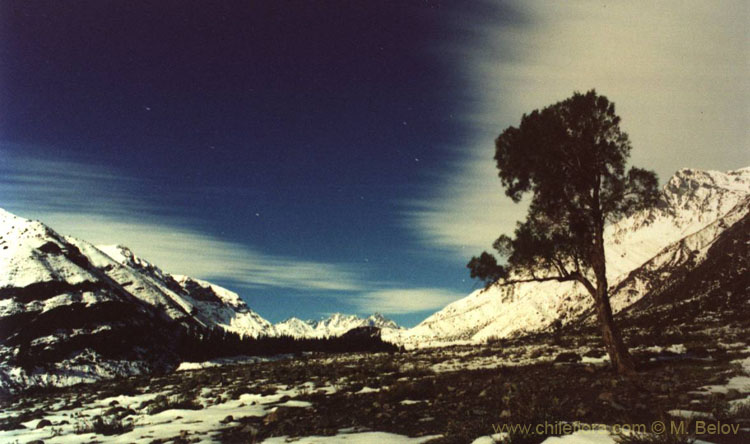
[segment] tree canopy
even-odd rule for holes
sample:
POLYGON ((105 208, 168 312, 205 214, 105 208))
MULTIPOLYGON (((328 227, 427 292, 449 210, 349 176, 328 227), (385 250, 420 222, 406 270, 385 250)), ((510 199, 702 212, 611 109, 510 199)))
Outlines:
POLYGON ((658 180, 653 172, 638 168, 624 169, 632 147, 627 135, 619 128, 620 119, 612 102, 592 90, 584 94, 576 93, 571 98, 523 116, 519 127, 508 127, 495 141, 496 151, 495 160, 506 195, 518 203, 526 192, 533 194, 526 220, 518 224, 513 237, 501 235, 492 246, 507 261, 505 266, 499 265, 495 257, 485 252, 469 261, 471 276, 491 283, 508 276, 509 271, 522 272, 532 278, 564 280, 572 280, 587 276, 584 272, 592 267, 592 251, 597 233, 601 232, 606 223, 654 204, 658 197, 658 180))

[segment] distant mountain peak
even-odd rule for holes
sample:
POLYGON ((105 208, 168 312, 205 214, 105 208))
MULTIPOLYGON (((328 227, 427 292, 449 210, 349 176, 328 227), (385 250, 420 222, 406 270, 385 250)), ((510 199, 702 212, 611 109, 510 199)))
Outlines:
POLYGON ((375 314, 365 318, 355 315, 337 312, 331 314, 327 317, 322 317, 318 320, 308 320, 304 321, 298 318, 293 317, 283 321, 275 325, 276 334, 297 337, 324 337, 339 336, 355 328, 364 327, 375 327, 381 329, 397 330, 401 328, 393 321, 380 314, 375 314))

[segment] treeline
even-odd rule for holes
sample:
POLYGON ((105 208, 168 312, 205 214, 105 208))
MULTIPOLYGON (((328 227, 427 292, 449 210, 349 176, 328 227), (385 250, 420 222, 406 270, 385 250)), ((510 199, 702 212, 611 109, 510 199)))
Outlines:
POLYGON ((374 327, 359 327, 339 337, 321 338, 296 338, 289 336, 255 338, 244 336, 218 328, 209 329, 198 331, 184 331, 178 339, 177 352, 184 361, 203 361, 213 359, 240 355, 263 356, 309 352, 343 353, 352 352, 393 352, 401 350, 399 346, 381 340, 379 329, 374 327))
POLYGON ((255 356, 267 356, 308 352, 344 353, 353 352, 392 352, 402 350, 398 346, 382 341, 379 329, 374 327, 359 327, 339 337, 312 339, 301 339, 288 336, 255 338, 241 335, 218 328, 208 328, 175 324, 156 327, 143 325, 139 328, 128 328, 114 324, 112 329, 94 333, 69 336, 63 332, 58 332, 60 339, 52 342, 38 342, 27 339, 17 342, 18 348, 10 362, 28 371, 70 358, 83 350, 92 350, 105 359, 132 360, 141 360, 145 357, 159 367, 168 368, 182 361, 198 362, 219 358, 242 355, 255 356))

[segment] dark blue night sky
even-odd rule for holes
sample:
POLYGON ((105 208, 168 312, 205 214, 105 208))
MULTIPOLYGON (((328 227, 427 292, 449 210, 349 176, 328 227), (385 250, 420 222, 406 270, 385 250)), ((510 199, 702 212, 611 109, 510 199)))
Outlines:
MULTIPOLYGON (((504 29, 519 33, 538 29, 534 13, 511 3, 416 1, 392 2, 276 2, 100 1, 44 2, 3 1, 0 12, 0 206, 26 217, 42 219, 54 228, 97 243, 122 243, 171 272, 197 274, 241 293, 255 311, 274 322, 290 316, 314 318, 336 311, 365 314, 380 310, 409 326, 477 287, 464 268, 467 258, 489 246, 494 236, 475 243, 474 216, 445 201, 459 200, 468 186, 501 199, 502 190, 495 180, 467 186, 460 177, 471 179, 470 162, 480 157, 492 175, 492 139, 524 111, 500 84, 510 75, 481 66, 520 63, 525 43, 501 33, 504 29), (439 224, 451 222, 452 234, 439 224)), ((543 106, 573 91, 565 85, 533 105, 543 106)))

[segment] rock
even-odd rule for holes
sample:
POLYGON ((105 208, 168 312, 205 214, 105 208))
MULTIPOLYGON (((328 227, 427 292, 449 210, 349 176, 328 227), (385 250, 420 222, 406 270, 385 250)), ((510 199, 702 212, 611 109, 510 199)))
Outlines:
POLYGON ((275 422, 278 421, 279 417, 278 410, 274 409, 269 414, 264 417, 263 422, 267 425, 275 422))
POLYGON ((728 389, 728 390, 725 396, 728 399, 735 399, 741 397, 741 394, 739 390, 732 388, 733 389, 728 389))
POLYGON ((226 424, 231 422, 235 420, 234 419, 232 415, 228 415, 221 421, 219 421, 223 424, 226 424))
POLYGON ((578 362, 582 359, 580 355, 574 352, 563 352, 558 354, 554 360, 554 362, 559 363, 569 363, 578 362))
POLYGON ((541 348, 537 348, 533 350, 532 350, 528 357, 531 359, 535 359, 541 357, 543 353, 541 348))
POLYGON ((37 424, 36 428, 39 429, 52 425, 51 421, 50 421, 46 419, 41 419, 37 424))
POLYGON ((248 424, 241 428, 240 431, 241 434, 253 437, 258 435, 259 430, 255 427, 251 425, 248 424))
POLYGON ((598 397, 599 400, 604 401, 610 403, 614 402, 614 395, 610 392, 602 392, 598 397))
POLYGON ((710 354, 706 347, 700 346, 694 346, 696 347, 691 347, 687 348, 687 353, 692 356, 699 358, 706 358, 710 357, 710 354))
POLYGON ((596 349, 592 349, 588 351, 582 356, 593 358, 600 358, 606 355, 606 353, 602 350, 596 349))
POLYGON ((627 408, 621 404, 615 401, 611 401, 611 406, 617 410, 623 411, 627 410, 627 408))

